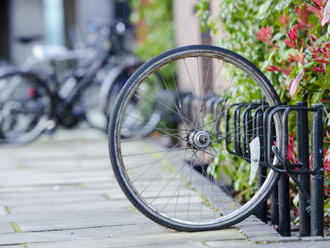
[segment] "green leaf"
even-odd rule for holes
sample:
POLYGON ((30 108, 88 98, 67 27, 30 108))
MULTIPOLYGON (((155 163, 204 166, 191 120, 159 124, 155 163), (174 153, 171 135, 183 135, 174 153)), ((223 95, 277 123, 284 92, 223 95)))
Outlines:
POLYGON ((299 72, 299 66, 295 65, 297 66, 294 66, 289 76, 289 79, 292 80, 293 80, 293 79, 299 72))
POLYGON ((292 55, 294 58, 299 52, 298 50, 294 48, 290 48, 290 49, 285 50, 282 56, 283 56, 282 59, 283 60, 287 60, 291 57, 288 55, 292 55))
POLYGON ((276 6, 275 9, 278 11, 282 11, 289 6, 289 4, 293 1, 291 0, 284 0, 280 1, 276 6))
POLYGON ((227 167, 228 166, 222 166, 223 170, 224 171, 226 175, 231 176, 231 174, 227 167))
POLYGON ((277 50, 274 49, 270 54, 266 61, 264 63, 262 67, 262 71, 265 71, 268 66, 272 64, 272 59, 277 50))
POLYGON ((234 190, 238 191, 240 188, 240 178, 238 181, 237 179, 234 183, 234 190))
POLYGON ((287 34, 281 32, 277 33, 273 36, 272 41, 273 42, 280 40, 283 36, 287 36, 285 35, 287 34))
POLYGON ((270 7, 273 1, 271 0, 266 1, 264 4, 263 3, 260 7, 258 13, 256 17, 259 19, 263 20, 266 16, 270 14, 269 11, 270 13, 270 7))

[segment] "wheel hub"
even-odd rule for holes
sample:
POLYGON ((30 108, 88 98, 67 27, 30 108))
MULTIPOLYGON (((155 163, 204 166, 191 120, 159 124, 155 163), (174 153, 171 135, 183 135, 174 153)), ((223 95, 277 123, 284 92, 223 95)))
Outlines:
POLYGON ((200 130, 198 131, 194 131, 189 134, 188 143, 193 147, 197 149, 202 149, 208 147, 210 144, 211 138, 208 132, 204 130, 200 130))

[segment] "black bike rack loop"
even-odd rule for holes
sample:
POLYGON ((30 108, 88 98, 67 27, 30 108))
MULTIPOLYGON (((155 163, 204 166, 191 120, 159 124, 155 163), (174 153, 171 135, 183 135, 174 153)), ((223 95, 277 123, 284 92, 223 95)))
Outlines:
MULTIPOLYGON (((225 125, 226 135, 222 136, 225 142, 225 146, 228 153, 243 157, 249 162, 250 151, 248 145, 254 137, 259 137, 261 149, 260 164, 258 171, 257 186, 261 187, 263 183, 267 168, 270 168, 281 174, 279 182, 275 186, 270 198, 271 202, 270 210, 271 214, 270 223, 278 228, 279 233, 283 236, 291 236, 290 213, 289 176, 298 185, 299 201, 299 236, 323 236, 324 223, 323 216, 323 194, 324 180, 323 157, 323 124, 324 112, 323 105, 314 105, 309 108, 305 102, 299 102, 295 105, 289 105, 283 104, 275 106, 268 106, 266 103, 259 101, 251 103, 235 103, 230 105, 226 105, 225 100, 213 95, 202 98, 187 94, 182 101, 187 118, 193 118, 194 111, 193 106, 195 102, 205 101, 205 112, 215 115, 214 120, 224 119, 225 125), (288 123, 288 115, 294 111, 296 117, 298 161, 295 164, 287 160, 287 152, 289 140, 288 123), (275 146, 276 138, 274 135, 275 126, 274 121, 275 116, 282 122, 283 130, 282 137, 276 137, 281 139, 281 151, 275 146), (310 149, 309 142, 309 125, 312 129, 311 136, 312 143, 310 149), (274 156, 279 161, 278 165, 273 165, 274 156), (309 150, 311 150, 312 161, 310 165, 309 150), (310 126, 309 123, 308 113, 312 116, 310 126)), ((264 201, 255 211, 257 216, 264 222, 268 222, 267 209, 267 205, 264 201)))

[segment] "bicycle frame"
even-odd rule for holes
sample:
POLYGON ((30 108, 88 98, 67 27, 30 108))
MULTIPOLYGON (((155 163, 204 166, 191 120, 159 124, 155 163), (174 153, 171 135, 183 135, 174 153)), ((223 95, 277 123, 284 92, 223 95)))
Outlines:
POLYGON ((55 107, 52 112, 52 117, 56 124, 60 124, 68 127, 72 127, 78 124, 83 118, 84 113, 81 113, 79 117, 77 114, 73 113, 73 109, 74 105, 78 102, 83 91, 93 83, 93 79, 99 70, 103 68, 108 62, 108 53, 103 53, 98 60, 94 61, 93 59, 92 63, 87 63, 87 69, 82 77, 78 77, 75 73, 76 68, 73 69, 71 73, 66 79, 73 78, 77 81, 75 86, 69 91, 67 96, 63 97, 59 92, 60 87, 56 87, 61 83, 53 79, 52 80, 52 75, 48 75, 48 79, 45 85, 51 93, 51 98, 54 103, 55 107), (68 123, 63 122, 63 118, 70 119, 68 123), (50 86, 55 85, 53 88, 50 86))

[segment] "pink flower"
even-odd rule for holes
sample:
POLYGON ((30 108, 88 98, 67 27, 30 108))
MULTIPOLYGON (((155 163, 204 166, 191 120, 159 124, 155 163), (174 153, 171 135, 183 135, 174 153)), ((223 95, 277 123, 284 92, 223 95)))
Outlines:
POLYGON ((304 72, 300 72, 293 80, 291 83, 290 90, 290 95, 292 99, 293 99, 296 92, 298 88, 299 84, 299 83, 301 80, 304 74, 304 72))
POLYGON ((270 45, 271 43, 272 35, 272 31, 270 27, 268 26, 264 27, 262 27, 257 33, 256 31, 257 37, 258 39, 263 42, 270 45))

